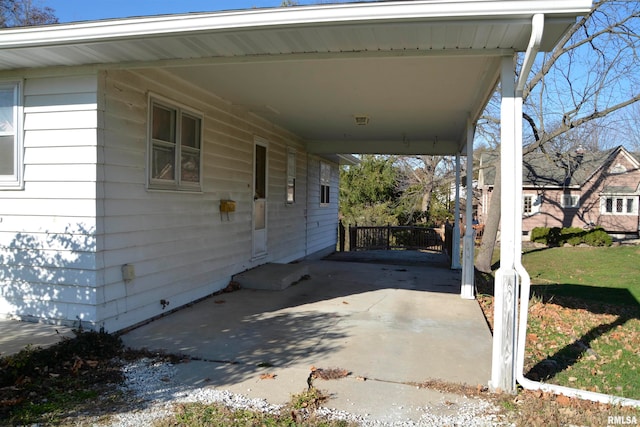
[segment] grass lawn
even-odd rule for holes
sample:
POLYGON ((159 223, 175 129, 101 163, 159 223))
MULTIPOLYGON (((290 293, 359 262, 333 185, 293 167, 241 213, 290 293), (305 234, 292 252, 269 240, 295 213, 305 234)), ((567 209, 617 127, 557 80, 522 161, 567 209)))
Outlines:
POLYGON ((523 257, 523 262, 531 277, 533 291, 540 295, 544 294, 562 296, 570 296, 607 303, 640 306, 640 247, 634 246, 619 246, 617 247, 597 247, 591 248, 573 247, 551 248, 527 252, 523 257))
POLYGON ((640 248, 632 245, 606 248, 584 248, 570 247, 539 249, 524 254, 523 263, 532 278, 532 298, 530 303, 525 364, 525 374, 532 379, 640 400, 640 248))

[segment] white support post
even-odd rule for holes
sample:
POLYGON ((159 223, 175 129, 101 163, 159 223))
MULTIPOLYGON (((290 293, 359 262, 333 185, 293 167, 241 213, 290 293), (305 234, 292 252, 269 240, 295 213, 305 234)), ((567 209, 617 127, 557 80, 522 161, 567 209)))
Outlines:
POLYGON ((463 241, 462 281, 461 288, 461 298, 466 299, 474 299, 474 265, 475 233, 473 229, 473 155, 474 126, 470 119, 467 120, 466 173, 466 230, 463 241))
POLYGON ((455 191, 454 228, 453 226, 452 240, 451 269, 461 269, 460 260, 460 180, 460 170, 461 166, 460 159, 460 153, 456 153, 456 168, 455 191))
POLYGON ((519 245, 515 242, 522 237, 517 235, 516 221, 521 218, 521 199, 516 198, 522 193, 516 187, 517 181, 515 163, 522 160, 517 158, 517 145, 522 143, 522 135, 518 133, 518 122, 522 117, 517 117, 518 105, 515 82, 515 70, 514 57, 503 57, 501 75, 502 100, 501 105, 501 187, 500 266, 495 276, 494 309, 494 323, 492 369, 490 388, 495 391, 499 390, 510 393, 516 392, 516 378, 515 365, 518 276, 515 266, 516 252, 519 245))

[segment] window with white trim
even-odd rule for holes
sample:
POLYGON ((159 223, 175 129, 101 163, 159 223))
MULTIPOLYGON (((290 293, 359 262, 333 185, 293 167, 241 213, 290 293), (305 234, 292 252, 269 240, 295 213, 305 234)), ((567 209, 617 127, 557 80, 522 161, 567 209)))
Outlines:
POLYGON ((638 205, 636 197, 609 195, 601 197, 601 213, 607 215, 634 215, 638 214, 638 205))
POLYGON ((21 109, 20 96, 20 83, 16 82, 0 82, 0 188, 5 189, 17 189, 22 188, 22 138, 20 114, 21 109))
POLYGON ((524 194, 523 197, 523 216, 529 216, 539 212, 541 201, 539 196, 528 194, 524 194))
POLYGON ((296 172, 296 151, 293 149, 289 149, 287 153, 287 176, 286 199, 286 203, 291 204, 295 203, 296 172))
POLYGON ((330 189, 331 171, 331 167, 328 163, 320 162, 320 204, 325 206, 330 204, 330 189))
POLYGON ((202 134, 202 114, 170 102, 151 97, 150 101, 149 162, 148 172, 149 176, 149 188, 156 189, 201 191, 201 172, 202 152, 201 148, 202 134))
POLYGON ((579 207, 579 203, 580 197, 581 196, 568 194, 564 194, 562 195, 561 204, 562 208, 575 208, 579 207))

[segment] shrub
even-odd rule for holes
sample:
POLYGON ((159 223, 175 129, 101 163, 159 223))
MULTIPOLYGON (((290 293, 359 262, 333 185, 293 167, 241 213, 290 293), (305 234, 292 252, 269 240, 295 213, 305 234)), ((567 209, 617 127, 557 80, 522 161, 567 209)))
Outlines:
POLYGON ((585 243, 591 246, 612 246, 612 238, 606 233, 604 229, 600 228, 596 228, 585 235, 584 240, 585 243))
POLYGON ((584 243, 590 246, 611 246, 612 240, 605 230, 600 227, 589 231, 574 227, 563 228, 555 227, 551 228, 543 227, 536 227, 531 231, 530 240, 536 242, 542 243, 551 246, 560 246, 566 243, 575 246, 584 243))
POLYGON ((530 236, 530 240, 536 242, 540 243, 547 244, 547 240, 549 232, 550 229, 546 227, 536 227, 531 231, 530 236))
POLYGON ((573 246, 576 246, 584 242, 584 238, 586 231, 580 228, 574 227, 570 227, 568 228, 563 228, 560 233, 560 239, 558 243, 560 245, 564 245, 566 242, 573 246))
POLYGON ((561 237, 561 233, 562 229, 559 227, 552 227, 551 229, 550 227, 547 237, 547 245, 552 246, 556 246, 560 245, 561 237))
POLYGON ((584 236, 582 235, 576 235, 569 237, 566 241, 566 243, 570 244, 572 246, 576 246, 581 244, 584 243, 584 236))

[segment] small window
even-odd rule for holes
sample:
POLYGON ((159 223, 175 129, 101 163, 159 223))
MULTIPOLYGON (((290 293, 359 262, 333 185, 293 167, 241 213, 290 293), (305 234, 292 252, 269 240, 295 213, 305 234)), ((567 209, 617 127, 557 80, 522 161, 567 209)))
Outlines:
POLYGON ((191 190, 199 191, 201 187, 201 162, 202 116, 177 105, 151 98, 150 105, 149 174, 149 188, 156 189, 191 190))
POLYGON ((612 215, 636 215, 638 212, 638 205, 635 198, 620 196, 603 196, 601 199, 601 213, 612 215))
POLYGON ((287 177, 286 200, 287 204, 291 204, 295 203, 296 172, 296 150, 290 149, 287 154, 287 177))
POLYGON ((562 194, 562 207, 565 208, 577 208, 579 205, 579 196, 575 195, 564 194, 563 196, 562 194))
POLYGON ((524 196, 524 199, 523 212, 525 215, 529 215, 533 213, 533 197, 531 196, 524 196))
POLYGON ((609 172, 612 174, 622 174, 626 172, 627 170, 627 168, 623 165, 619 163, 616 164, 616 165, 611 168, 610 168, 609 172))
POLYGON ((22 188, 22 139, 20 115, 20 85, 17 83, 0 83, 0 188, 22 188))
POLYGON ((330 188, 331 172, 331 168, 328 163, 320 162, 320 205, 328 205, 330 202, 330 188))
POLYGON ((606 213, 612 213, 613 211, 613 198, 606 198, 606 207, 605 209, 606 213))
POLYGON ((528 195, 523 195, 523 216, 529 216, 535 214, 539 212, 540 204, 540 197, 536 195, 530 194, 528 195))

